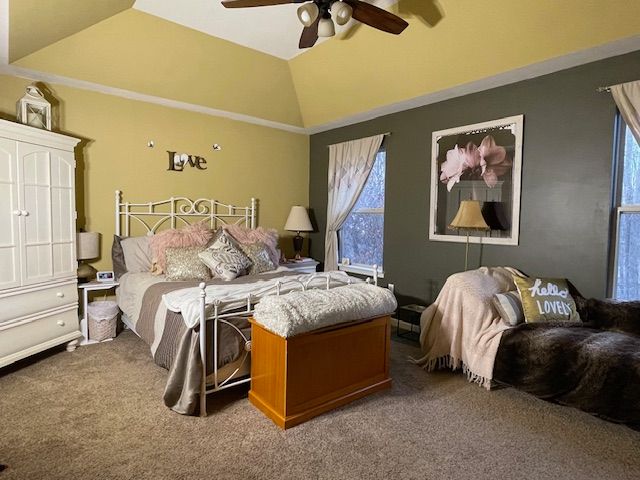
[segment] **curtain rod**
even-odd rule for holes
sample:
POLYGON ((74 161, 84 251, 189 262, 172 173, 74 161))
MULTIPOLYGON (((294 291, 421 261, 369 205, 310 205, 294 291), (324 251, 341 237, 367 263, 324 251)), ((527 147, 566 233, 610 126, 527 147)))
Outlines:
POLYGON ((599 93, 606 92, 610 92, 612 86, 599 86, 601 87, 597 87, 596 90, 599 93))
MULTIPOLYGON (((390 136, 392 135, 392 132, 385 132, 385 133, 370 135, 371 136, 377 135, 390 136)), ((327 149, 328 148, 332 145, 327 145, 327 149)), ((343 142, 337 142, 340 143, 345 143, 343 142)), ((366 138, 368 137, 364 137, 362 138, 366 138)), ((334 145, 336 144, 331 144, 334 145)))

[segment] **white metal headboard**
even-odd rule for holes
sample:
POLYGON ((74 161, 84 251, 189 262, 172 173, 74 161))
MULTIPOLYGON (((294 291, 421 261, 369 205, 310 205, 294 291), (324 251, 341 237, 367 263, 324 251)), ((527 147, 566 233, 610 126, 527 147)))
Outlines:
POLYGON ((168 199, 154 202, 138 203, 122 202, 122 191, 116 190, 115 195, 115 235, 129 236, 133 219, 141 225, 149 236, 157 232, 163 225, 168 228, 176 228, 181 225, 186 225, 207 219, 212 230, 222 225, 231 224, 243 225, 252 229, 256 227, 257 201, 252 197, 250 206, 242 207, 225 204, 212 199, 201 199, 191 200, 185 197, 172 197, 168 199))

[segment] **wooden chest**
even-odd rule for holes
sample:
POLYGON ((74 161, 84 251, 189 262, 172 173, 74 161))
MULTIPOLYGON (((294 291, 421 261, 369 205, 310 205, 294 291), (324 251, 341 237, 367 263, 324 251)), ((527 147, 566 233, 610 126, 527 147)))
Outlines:
POLYGON ((390 316, 376 318, 328 327, 289 338, 284 338, 268 331, 251 318, 252 330, 251 388, 248 400, 279 426, 285 429, 306 421, 320 414, 382 389, 390 388, 392 382, 389 376, 390 316))

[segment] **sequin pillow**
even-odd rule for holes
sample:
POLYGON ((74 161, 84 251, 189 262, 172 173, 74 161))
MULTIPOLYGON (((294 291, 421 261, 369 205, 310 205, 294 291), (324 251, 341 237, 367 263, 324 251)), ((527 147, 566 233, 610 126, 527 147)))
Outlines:
POLYGON ((227 281, 232 280, 239 276, 244 274, 251 265, 251 261, 248 258, 237 245, 235 241, 225 232, 221 232, 207 248, 199 253, 199 258, 210 270, 213 276, 217 278, 221 278, 227 281))
POLYGON ((251 262, 248 272, 249 275, 253 275, 273 270, 277 268, 277 266, 273 261, 271 257, 269 247, 261 242, 255 242, 255 243, 243 245, 240 246, 243 252, 244 252, 251 262))
POLYGON ((514 281, 517 287, 522 303, 526 323, 549 322, 580 322, 580 317, 577 311, 575 302, 569 292, 567 280, 560 278, 548 278, 540 277, 522 278, 514 276, 514 281))
POLYGON ((210 272, 207 266, 201 260, 199 255, 204 249, 204 247, 170 247, 165 250, 166 262, 166 280, 171 281, 202 280, 207 280, 211 278, 210 272))

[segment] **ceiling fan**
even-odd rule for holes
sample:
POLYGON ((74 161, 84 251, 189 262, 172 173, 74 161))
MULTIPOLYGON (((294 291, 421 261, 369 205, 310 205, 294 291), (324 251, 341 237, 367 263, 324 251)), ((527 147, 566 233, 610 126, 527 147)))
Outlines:
POLYGON ((297 10, 297 14, 300 21, 304 26, 299 43, 300 49, 312 47, 320 37, 330 37, 335 35, 335 28, 334 21, 339 25, 344 25, 352 18, 379 30, 398 35, 409 25, 405 20, 385 10, 360 0, 314 0, 310 1, 302 0, 223 0, 222 5, 227 8, 240 8, 266 6, 295 3, 304 3, 297 10))

